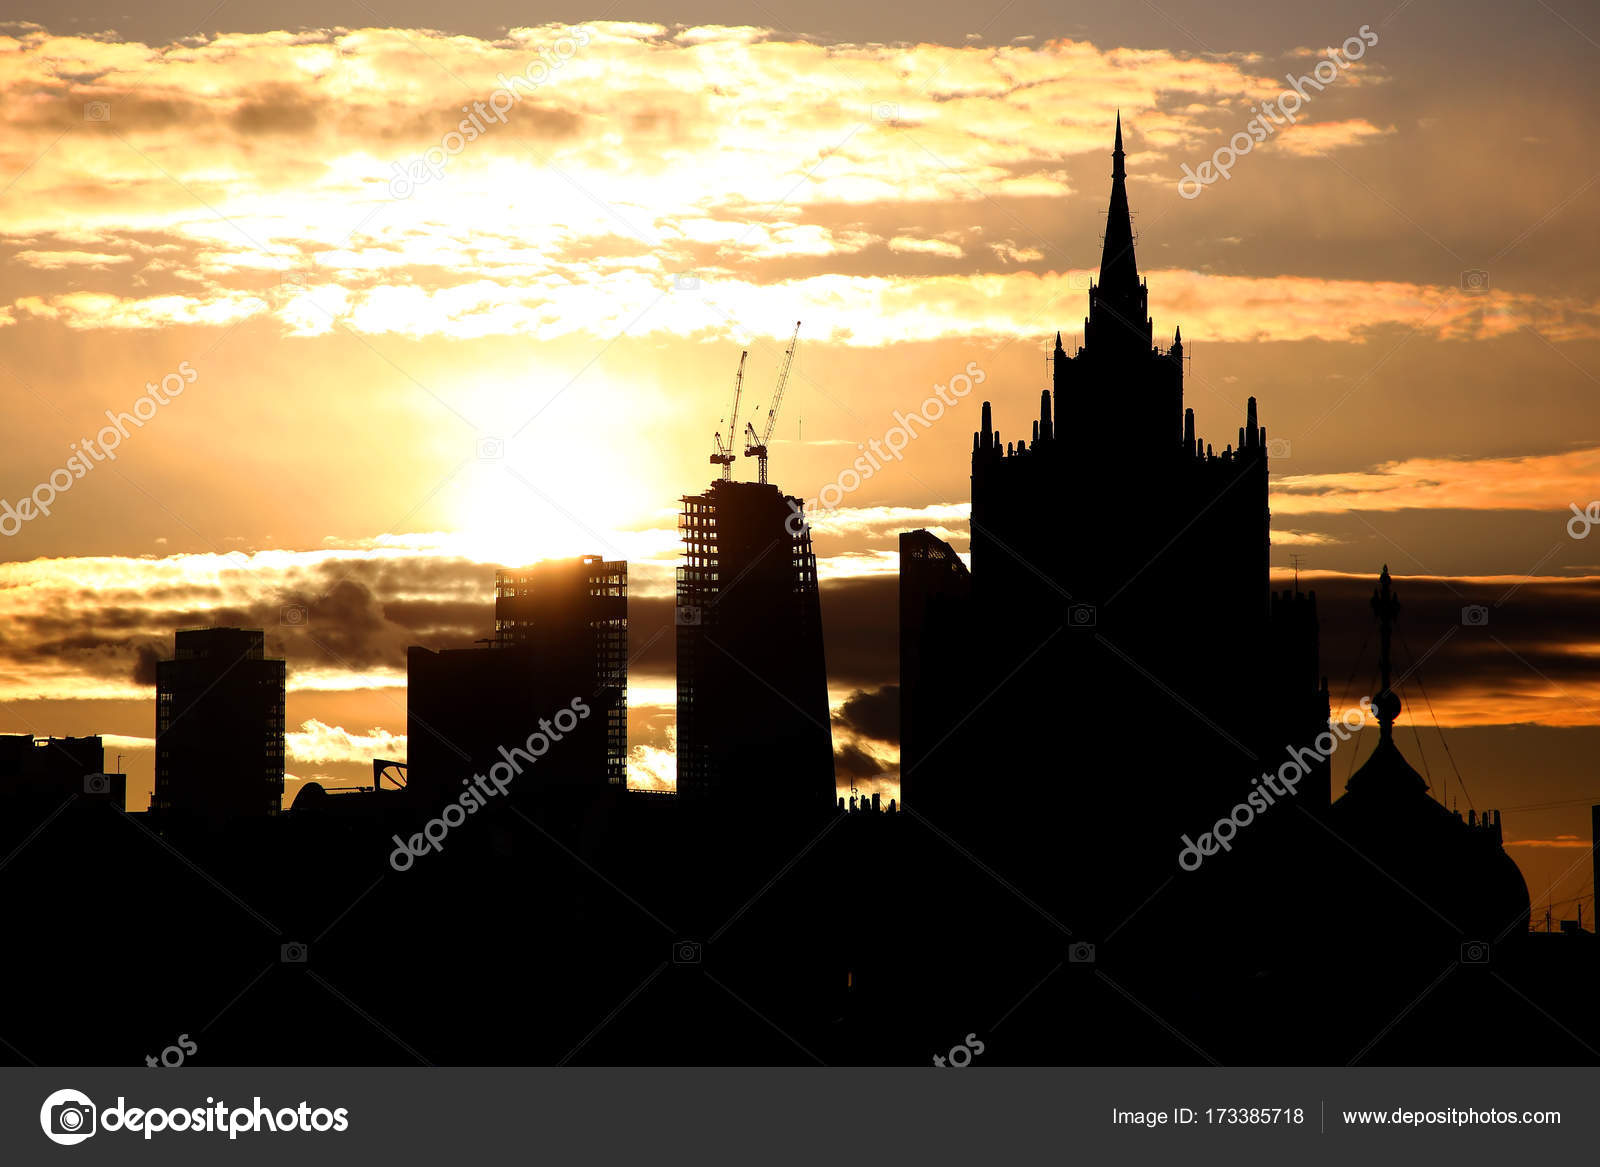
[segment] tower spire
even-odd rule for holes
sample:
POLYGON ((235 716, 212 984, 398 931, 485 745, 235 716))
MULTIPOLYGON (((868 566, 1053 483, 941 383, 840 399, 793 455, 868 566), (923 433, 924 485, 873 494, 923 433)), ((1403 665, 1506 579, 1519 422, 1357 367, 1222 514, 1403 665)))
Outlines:
POLYGON ((1400 698, 1393 690, 1392 640, 1394 623, 1401 606, 1392 587, 1388 567, 1384 565, 1377 588, 1372 595, 1371 608, 1380 625, 1379 660, 1381 687, 1371 703, 1380 725, 1380 735, 1371 757, 1348 779, 1346 791, 1363 799, 1379 799, 1391 802, 1396 799, 1427 798, 1428 784, 1406 761, 1394 740, 1393 727, 1402 706, 1400 698))
POLYGON ((1138 285, 1138 275, 1134 254, 1131 218, 1126 189, 1125 157, 1119 111, 1117 117, 1113 155, 1112 186, 1108 208, 1099 281, 1100 293, 1119 299, 1131 295, 1138 285))
POLYGON ((1391 739, 1393 725, 1401 707, 1400 698, 1392 691, 1392 639, 1394 622, 1400 608, 1397 596, 1392 589, 1389 571, 1386 563, 1380 576, 1379 587, 1373 594, 1371 607, 1379 622, 1380 638, 1380 652, 1379 659, 1381 687, 1374 701, 1374 707, 1380 723, 1380 739, 1391 739))
POLYGON ((1106 347, 1125 352, 1150 350, 1152 336, 1147 307, 1147 292, 1140 279, 1134 252, 1134 240, 1126 184, 1126 170, 1119 110, 1114 138, 1112 183, 1106 219, 1098 284, 1090 283, 1090 318, 1086 321, 1084 348, 1091 350, 1106 347))

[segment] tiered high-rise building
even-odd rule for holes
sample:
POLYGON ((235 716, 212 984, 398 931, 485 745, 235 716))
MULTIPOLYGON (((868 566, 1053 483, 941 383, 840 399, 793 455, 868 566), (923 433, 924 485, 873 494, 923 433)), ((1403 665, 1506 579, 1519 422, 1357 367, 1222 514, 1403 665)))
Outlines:
MULTIPOLYGON (((937 743, 912 738, 905 806, 954 832, 996 837, 1032 825, 1050 839, 1037 839, 1056 886, 1116 887, 1118 875, 1168 870, 1182 831, 1201 829, 1239 800, 1270 756, 1327 723, 1328 698, 1317 669, 1314 597, 1272 602, 1269 580, 1268 441, 1253 397, 1242 405, 1235 443, 1207 443, 1184 403, 1184 348, 1178 328, 1169 347, 1155 344, 1146 283, 1138 274, 1120 118, 1112 154, 1111 191, 1098 279, 1091 282, 1081 341, 1070 350, 1057 333, 1050 382, 1022 433, 1001 431, 988 401, 972 447, 971 602, 927 604, 949 582, 921 571, 901 584, 943 627, 924 627, 916 676, 902 676, 903 699, 913 712, 931 701, 963 712, 937 743)), ((1328 784, 1325 768, 1310 784, 1322 792, 1308 809, 1326 810, 1328 784)), ((1121 893, 1104 897, 1114 916, 1121 893)))

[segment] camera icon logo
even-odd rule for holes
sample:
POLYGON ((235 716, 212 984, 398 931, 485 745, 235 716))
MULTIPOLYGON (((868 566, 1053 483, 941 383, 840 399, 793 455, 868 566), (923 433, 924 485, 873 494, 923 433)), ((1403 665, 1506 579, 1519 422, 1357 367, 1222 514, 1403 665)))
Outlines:
POLYGON ((1291 457, 1292 446, 1288 439, 1278 438, 1268 439, 1266 446, 1268 457, 1275 460, 1291 457))
POLYGON ((109 777, 103 773, 85 775, 84 781, 84 794, 102 796, 110 793, 111 786, 109 777))
POLYGON ((1462 624, 1471 627, 1477 627, 1486 626, 1489 622, 1489 609, 1482 605, 1469 605, 1462 608, 1462 624))
POLYGON ((1069 623, 1074 627, 1083 628, 1097 626, 1097 610, 1094 605, 1084 604, 1077 604, 1068 609, 1069 623))
POLYGON ((307 962, 308 956, 308 947, 305 943, 291 942, 281 946, 280 957, 282 963, 291 964, 303 964, 307 962))
POLYGON ((478 440, 476 446, 476 455, 479 461, 498 461, 504 456, 504 441, 497 437, 485 437, 478 440))
POLYGON ((1460 962, 1465 965, 1479 965, 1488 964, 1490 959, 1490 947, 1488 943, 1480 941, 1470 941, 1462 944, 1460 950, 1460 962))
POLYGON ((1068 962, 1074 964, 1093 964, 1096 960, 1096 947, 1093 943, 1082 941, 1069 946, 1067 956, 1068 962))
POLYGON ((87 102, 84 107, 84 121, 89 122, 109 122, 111 115, 109 102, 87 102))
POLYGON ((872 115, 875 120, 882 122, 888 122, 898 120, 901 114, 901 108, 899 104, 890 102, 879 102, 872 105, 872 115))
POLYGON ((1462 290, 1469 293, 1478 294, 1486 293, 1490 288, 1490 275, 1486 270, 1478 269, 1470 269, 1462 271, 1460 280, 1462 290))
POLYGON ((1088 290, 1093 280, 1093 273, 1088 271, 1075 271, 1068 274, 1067 281, 1068 288, 1074 290, 1088 290))
POLYGON ((287 626, 303 626, 307 623, 308 615, 306 607, 302 605, 286 605, 280 609, 280 624, 287 626))
POLYGON ((702 609, 696 605, 682 605, 675 608, 675 623, 679 626, 700 626, 702 622, 702 609))
POLYGON ((295 270, 287 270, 280 275, 279 285, 282 290, 305 291, 308 285, 308 279, 305 271, 295 270))
POLYGON ((702 957, 702 945, 699 941, 681 940, 674 943, 672 950, 672 963, 676 965, 700 965, 702 957))
POLYGON ((44 1134, 52 1141, 61 1145, 75 1145, 94 1135, 97 1129, 97 1110, 94 1103, 84 1094, 76 1090, 64 1089, 51 1093, 41 1107, 40 1120, 44 1134))
POLYGON ((701 282, 698 276, 692 272, 676 274, 673 279, 673 288, 677 291, 696 291, 700 289, 701 282))

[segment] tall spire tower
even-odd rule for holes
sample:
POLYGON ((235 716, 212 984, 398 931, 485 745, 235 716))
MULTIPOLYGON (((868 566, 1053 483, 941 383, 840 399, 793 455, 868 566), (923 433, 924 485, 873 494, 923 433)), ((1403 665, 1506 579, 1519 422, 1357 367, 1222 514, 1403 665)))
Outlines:
POLYGON ((1092 348, 1095 339, 1115 348, 1150 347, 1151 332, 1147 309, 1147 290, 1140 280, 1136 261, 1131 216, 1126 187, 1126 167, 1119 111, 1114 138, 1112 185, 1106 220, 1098 284, 1091 286, 1090 316, 1086 323, 1086 343, 1092 348))
POLYGON ((1120 297, 1139 287, 1130 211, 1126 188, 1125 154, 1119 112, 1116 126, 1113 155, 1112 187, 1107 215, 1098 285, 1104 295, 1120 297))

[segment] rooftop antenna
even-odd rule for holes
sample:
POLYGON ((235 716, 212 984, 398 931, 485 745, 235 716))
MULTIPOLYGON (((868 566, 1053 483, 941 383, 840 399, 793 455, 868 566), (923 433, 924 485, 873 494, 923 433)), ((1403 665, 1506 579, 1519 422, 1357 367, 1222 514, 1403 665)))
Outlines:
POLYGON ((1292 553, 1291 558, 1294 571, 1294 587, 1297 595, 1299 591, 1299 583, 1298 579, 1300 566, 1301 557, 1299 553, 1292 553))

